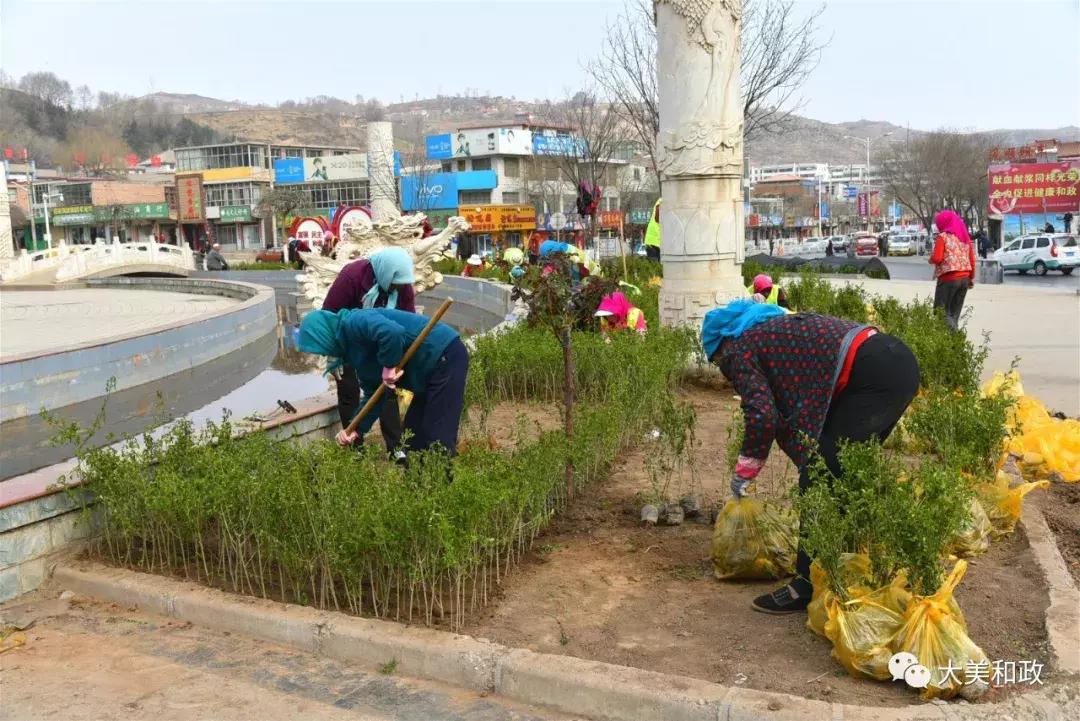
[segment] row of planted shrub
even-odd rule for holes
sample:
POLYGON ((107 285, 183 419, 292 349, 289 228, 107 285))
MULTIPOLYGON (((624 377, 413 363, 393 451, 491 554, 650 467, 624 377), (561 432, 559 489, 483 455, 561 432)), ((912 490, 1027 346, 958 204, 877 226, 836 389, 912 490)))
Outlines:
MULTIPOLYGON (((277 442, 260 433, 235 438, 228 421, 198 431, 182 422, 160 439, 137 438, 122 447, 91 450, 80 455, 78 471, 105 512, 99 554, 113 562, 157 573, 171 573, 239 592, 382 617, 458 625, 468 611, 485 602, 491 590, 575 489, 604 474, 621 446, 640 434, 670 398, 670 387, 692 351, 692 336, 658 329, 645 339, 625 334, 607 345, 592 334, 574 334, 580 397, 589 401, 576 405, 573 443, 568 447, 562 432, 528 433, 512 451, 470 446, 452 463, 450 483, 444 459, 433 454, 417 454, 407 469, 388 463, 380 447, 358 452, 341 450, 328 441, 301 445, 277 442), (575 472, 569 489, 563 472, 568 458, 575 472)), ((481 412, 504 400, 553 399, 561 394, 561 356, 551 336, 523 327, 480 342, 471 359, 467 402, 481 412)))

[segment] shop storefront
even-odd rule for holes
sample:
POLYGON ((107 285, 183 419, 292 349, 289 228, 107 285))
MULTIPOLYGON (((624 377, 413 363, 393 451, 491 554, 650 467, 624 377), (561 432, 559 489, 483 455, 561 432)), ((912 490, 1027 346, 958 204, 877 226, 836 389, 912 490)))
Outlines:
POLYGON ((167 203, 141 203, 98 207, 87 205, 50 208, 52 232, 55 240, 70 244, 88 244, 96 242, 111 242, 117 238, 122 242, 135 242, 155 240, 176 243, 175 220, 171 218, 167 203))
POLYGON ((471 253, 497 255, 502 249, 510 247, 524 247, 529 232, 536 229, 536 209, 530 205, 479 205, 460 208, 460 214, 471 226, 470 231, 463 240, 463 244, 468 247, 471 253))
POLYGON ((264 237, 262 223, 253 216, 251 205, 238 205, 236 206, 221 206, 215 209, 218 213, 218 217, 214 223, 215 240, 226 250, 255 250, 264 248, 264 237))

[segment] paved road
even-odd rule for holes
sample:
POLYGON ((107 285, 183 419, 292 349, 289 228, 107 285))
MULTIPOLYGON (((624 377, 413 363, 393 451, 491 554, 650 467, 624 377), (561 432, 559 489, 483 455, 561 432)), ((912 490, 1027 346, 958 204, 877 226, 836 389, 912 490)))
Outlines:
MULTIPOLYGON (((972 311, 965 329, 973 342, 980 343, 984 332, 990 333, 990 354, 984 369, 984 378, 988 378, 994 370, 1007 368, 1014 357, 1020 357, 1019 367, 1025 391, 1041 400, 1052 409, 1060 410, 1072 416, 1080 416, 1080 296, 1070 287, 981 284, 968 294, 965 306, 972 311)), ((862 284, 871 294, 891 295, 905 302, 917 297, 932 297, 935 284, 926 280, 877 280, 861 278, 833 280, 837 284, 852 283, 862 284)), ((907 260, 895 259, 888 262, 913 270, 918 267, 907 260)))
POLYGON ((224 297, 160 291, 119 289, 87 289, 65 290, 5 290, 0 297, 0 357, 54 350, 128 333, 143 332, 237 304, 238 300, 224 297))
MULTIPOLYGON (((1031 274, 1021 275, 1015 272, 1007 272, 1004 277, 1006 287, 1021 287, 1035 289, 1068 290, 1080 290, 1080 271, 1075 272, 1070 276, 1064 276, 1060 272, 1052 271, 1042 278, 1031 274)), ((932 281, 932 271, 925 257, 888 257, 882 259, 894 280, 919 280, 932 281)))
POLYGON ((26 645, 3 653, 0 719, 27 721, 62 718, 66 721, 138 720, 187 721, 346 721, 568 721, 563 715, 460 689, 388 675, 266 643, 219 632, 117 606, 76 597, 69 602, 38 591, 30 608, 0 607, 0 618, 34 619, 36 623, 22 634, 26 645))

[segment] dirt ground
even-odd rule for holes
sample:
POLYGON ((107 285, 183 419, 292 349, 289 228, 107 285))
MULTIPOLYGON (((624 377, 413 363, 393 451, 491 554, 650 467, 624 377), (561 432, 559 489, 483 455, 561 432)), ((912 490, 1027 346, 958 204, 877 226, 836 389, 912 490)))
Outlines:
MULTIPOLYGON (((537 541, 533 554, 505 580, 499 598, 461 630, 508 645, 700 678, 705 680, 846 703, 896 705, 913 702, 915 694, 902 685, 851 679, 830 655, 831 643, 805 628, 805 614, 773 617, 751 611, 750 600, 774 588, 775 582, 720 582, 713 579, 708 554, 711 525, 690 521, 678 527, 643 528, 639 522, 640 501, 650 488, 643 461, 649 449, 644 440, 642 449, 629 453, 608 480, 582 493, 537 541)), ((968 620, 970 634, 992 660, 1049 659, 1044 621, 1048 598, 1022 530, 993 545, 988 553, 972 560, 956 597, 968 620), (1004 604, 1001 589, 1008 589, 1008 602, 1004 604)), ((721 498, 727 493, 726 431, 735 403, 729 391, 692 387, 679 393, 697 408, 697 477, 706 502, 721 498)), ((760 492, 780 498, 794 479, 794 468, 776 451, 763 474, 760 492)), ((671 488, 676 499, 684 488, 671 488)))
POLYGON ((1027 497, 1038 504, 1056 538, 1057 545, 1075 581, 1080 585, 1080 483, 1067 483, 1060 481, 1052 481, 1050 487, 1046 492, 1035 491, 1027 497))
POLYGON ((407 679, 281 647, 76 596, 68 600, 56 598, 60 589, 38 592, 0 608, 0 625, 34 623, 27 629, 4 639, 0 649, 19 639, 23 644, 0 653, 0 718, 5 721, 51 719, 70 721, 144 721, 154 719, 173 721, 290 721, 297 719, 372 721, 419 721, 429 719, 457 721, 567 721, 563 715, 437 684, 407 679))

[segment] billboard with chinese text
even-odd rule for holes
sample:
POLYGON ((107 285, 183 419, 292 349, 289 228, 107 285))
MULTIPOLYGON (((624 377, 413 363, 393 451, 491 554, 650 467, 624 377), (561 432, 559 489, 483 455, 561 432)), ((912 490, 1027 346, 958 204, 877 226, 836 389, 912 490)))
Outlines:
POLYGON ((202 178, 199 174, 188 176, 178 176, 176 180, 178 205, 177 209, 179 223, 202 223, 205 219, 203 199, 202 178))
POLYGON ((1053 163, 1033 163, 990 165, 988 172, 989 204, 991 213, 1005 215, 1019 213, 1041 213, 1076 210, 1080 204, 1080 163, 1072 160, 1053 163))

